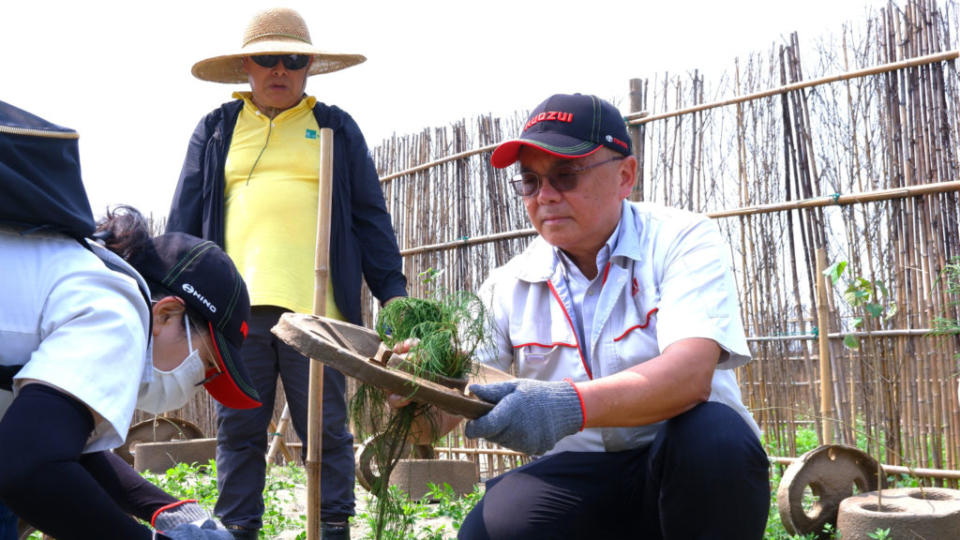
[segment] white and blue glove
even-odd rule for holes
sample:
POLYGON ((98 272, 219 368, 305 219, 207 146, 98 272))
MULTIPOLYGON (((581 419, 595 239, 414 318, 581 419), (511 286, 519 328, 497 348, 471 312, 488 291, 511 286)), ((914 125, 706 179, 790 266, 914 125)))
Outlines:
POLYGON ((194 500, 182 500, 165 506, 156 511, 151 520, 151 524, 157 532, 156 538, 168 538, 172 540, 233 540, 232 534, 212 519, 210 513, 202 507, 194 500))
POLYGON ((195 499, 182 500, 163 506, 154 513, 151 520, 151 526, 160 531, 164 531, 185 523, 191 523, 195 525, 200 525, 212 517, 210 513, 198 504, 195 499))
POLYGON ((466 424, 465 435, 471 438, 482 438, 520 452, 533 455, 543 454, 552 448, 561 439, 582 429, 585 419, 580 396, 574 384, 568 380, 547 382, 530 379, 517 379, 512 381, 482 385, 473 384, 468 388, 475 396, 496 405, 489 413, 466 424))
POLYGON ((212 520, 208 519, 199 526, 191 523, 185 523, 177 526, 170 530, 167 530, 157 533, 156 537, 174 540, 233 540, 233 535, 225 529, 218 529, 216 523, 212 520))

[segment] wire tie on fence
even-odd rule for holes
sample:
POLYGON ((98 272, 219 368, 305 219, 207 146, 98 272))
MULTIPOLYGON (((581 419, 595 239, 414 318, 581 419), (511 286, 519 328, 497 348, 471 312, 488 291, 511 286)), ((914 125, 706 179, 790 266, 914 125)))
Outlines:
POLYGON ((818 338, 819 331, 818 327, 814 326, 812 329, 812 333, 814 338, 818 338))
POLYGON ((837 192, 831 195, 834 204, 839 204, 839 199, 841 195, 839 192, 837 192))
POLYGON ((467 243, 468 242, 470 237, 466 235, 465 235, 457 239, 465 243, 467 243))

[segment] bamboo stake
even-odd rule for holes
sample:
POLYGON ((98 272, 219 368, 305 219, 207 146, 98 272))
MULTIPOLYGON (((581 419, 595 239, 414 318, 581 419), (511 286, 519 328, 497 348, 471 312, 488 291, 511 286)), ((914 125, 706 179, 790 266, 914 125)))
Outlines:
POLYGON ((637 117, 631 114, 626 117, 630 125, 640 124, 738 103, 755 100, 776 95, 843 80, 888 72, 918 65, 955 59, 960 55, 960 51, 955 50, 872 67, 841 74, 787 84, 772 89, 673 111, 657 114, 650 114, 644 117, 637 117))
POLYGON ((835 414, 833 409, 832 374, 829 347, 829 341, 827 336, 828 322, 827 290, 825 283, 825 277, 823 273, 826 269, 826 252, 825 248, 819 248, 816 253, 817 265, 818 328, 820 329, 819 346, 819 355, 821 390, 821 412, 823 416, 822 435, 823 444, 833 444, 834 436, 834 418, 835 414))
POLYGON ((278 450, 282 450, 285 458, 288 462, 293 462, 293 458, 286 445, 284 439, 284 433, 290 421, 289 403, 285 403, 280 417, 279 424, 276 425, 271 421, 272 438, 266 458, 266 464, 272 463, 276 456, 278 450))
MULTIPOLYGON (((307 476, 307 540, 320 540, 321 536, 320 514, 321 510, 321 458, 322 436, 323 366, 317 359, 310 359, 307 459, 305 465, 307 476)), ((334 149, 333 131, 329 128, 321 128, 319 136, 320 146, 320 155, 315 270, 313 309, 315 315, 324 315, 326 311, 326 295, 329 276, 329 241, 334 149)))
MULTIPOLYGON (((960 471, 956 470, 950 470, 926 468, 913 468, 884 464, 880 464, 884 473, 890 475, 902 474, 920 478, 924 477, 933 478, 960 479, 960 471)), ((769 462, 784 464, 788 465, 793 463, 800 458, 792 457, 769 456, 769 462)))
POLYGON ((803 208, 838 206, 868 202, 901 199, 942 192, 960 191, 960 181, 951 181, 879 190, 857 194, 843 195, 838 193, 830 196, 816 197, 789 203, 775 203, 736 209, 725 211, 709 212, 705 215, 712 218, 730 217, 803 208))

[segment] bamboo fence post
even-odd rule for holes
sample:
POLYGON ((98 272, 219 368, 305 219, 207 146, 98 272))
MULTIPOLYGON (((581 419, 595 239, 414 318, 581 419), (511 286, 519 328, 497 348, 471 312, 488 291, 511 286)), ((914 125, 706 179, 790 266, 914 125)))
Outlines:
POLYGON ((822 429, 822 440, 825 445, 833 444, 834 438, 834 421, 832 375, 828 333, 828 320, 829 314, 827 299, 826 277, 823 273, 826 269, 826 249, 821 247, 816 250, 817 272, 817 316, 819 332, 818 337, 821 396, 821 412, 823 416, 822 429))
MULTIPOLYGON (((643 162, 642 158, 643 146, 641 142, 643 126, 637 125, 630 125, 629 129, 632 139, 632 150, 638 161, 638 165, 636 173, 634 192, 639 194, 635 197, 631 197, 631 199, 640 201, 644 200, 644 187, 643 182, 644 172, 642 166, 643 162)), ((630 110, 632 114, 641 112, 643 107, 644 91, 643 81, 635 78, 629 81, 630 110)))
MULTIPOLYGON (((307 540, 320 540, 321 535, 320 509, 321 505, 321 456, 322 434, 323 366, 317 359, 311 359, 309 375, 307 460, 305 465, 307 476, 307 540)), ((313 309, 314 315, 325 315, 327 298, 326 294, 329 275, 329 243, 334 147, 333 131, 329 128, 320 128, 320 154, 317 223, 313 309)))
POLYGON ((277 454, 278 450, 282 450, 285 458, 288 462, 292 462, 293 458, 286 445, 284 439, 284 433, 290 421, 289 403, 285 403, 280 417, 279 424, 270 423, 272 437, 266 459, 267 464, 272 463, 277 454))

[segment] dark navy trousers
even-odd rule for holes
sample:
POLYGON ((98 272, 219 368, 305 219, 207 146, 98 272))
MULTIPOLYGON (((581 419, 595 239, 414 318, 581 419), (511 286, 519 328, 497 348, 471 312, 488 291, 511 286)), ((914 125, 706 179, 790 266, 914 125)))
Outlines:
POLYGON ((459 533, 459 539, 645 539, 690 540, 701 539, 762 540, 770 503, 767 456, 753 432, 737 413, 723 404, 706 402, 664 423, 650 447, 620 452, 565 452, 544 457, 488 481, 484 498, 465 518, 459 533))
MULTIPOLYGON (((248 335, 241 349, 241 356, 264 406, 253 409, 231 409, 217 404, 217 469, 219 497, 214 512, 226 524, 253 529, 261 529, 264 506, 262 494, 265 483, 265 457, 268 444, 267 435, 276 397, 276 384, 278 375, 282 382, 295 432, 304 443, 301 455, 306 455, 309 372, 309 360, 274 336, 270 330, 287 310, 271 306, 253 306, 249 323, 248 335)), ((322 453, 321 458, 321 521, 343 521, 354 514, 354 468, 353 435, 347 430, 346 385, 345 377, 336 370, 324 368, 322 453)))
POLYGON ((18 517, 1 503, 0 504, 0 540, 17 540, 18 536, 18 517))

